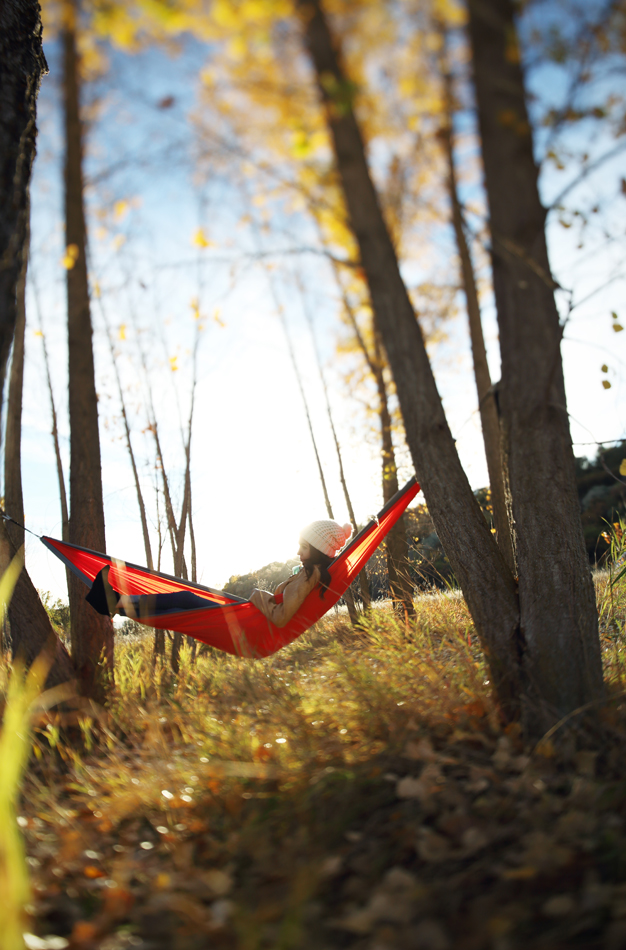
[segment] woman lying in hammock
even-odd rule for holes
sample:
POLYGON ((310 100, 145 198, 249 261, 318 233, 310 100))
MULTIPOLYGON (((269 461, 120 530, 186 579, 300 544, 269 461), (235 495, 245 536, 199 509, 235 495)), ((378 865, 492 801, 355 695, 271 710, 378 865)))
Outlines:
MULTIPOLYGON (((321 599, 330 584, 329 565, 351 535, 352 530, 350 525, 341 526, 331 519, 312 522, 300 534, 298 554, 302 567, 287 580, 278 585, 274 593, 263 590, 255 589, 248 600, 277 627, 284 627, 296 613, 309 593, 319 584, 321 599)), ((139 620, 143 617, 152 617, 166 613, 207 608, 207 600, 189 591, 158 594, 132 595, 119 594, 108 582, 108 565, 97 575, 86 599, 99 613, 110 616, 117 614, 139 620)))

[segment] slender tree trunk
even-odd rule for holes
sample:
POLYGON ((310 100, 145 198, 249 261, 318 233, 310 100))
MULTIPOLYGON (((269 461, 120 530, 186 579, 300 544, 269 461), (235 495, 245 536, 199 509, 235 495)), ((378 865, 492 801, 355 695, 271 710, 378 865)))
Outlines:
MULTIPOLYGON (((154 636, 154 645, 152 661, 153 668, 158 658, 163 662, 165 657, 165 630, 155 629, 154 636)), ((157 536, 158 540, 157 557, 157 571, 161 570, 161 557, 163 545, 162 529, 161 524, 161 516, 159 508, 159 500, 158 477, 155 485, 156 493, 157 523, 157 536)))
POLYGON ((146 565, 150 570, 154 570, 152 553, 145 504, 132 443, 127 411, 115 350, 112 332, 103 307, 101 305, 101 312, 106 329, 112 363, 113 364, 123 420, 126 443, 133 475, 142 528, 146 560, 146 565))
MULTIPOLYGON (((284 313, 279 301, 275 298, 278 313, 285 336, 292 364, 299 388, 307 421, 312 444, 316 460, 327 512, 329 519, 334 520, 334 515, 328 492, 324 473, 313 428, 307 399, 302 380, 297 363, 293 346, 284 313)), ((358 621, 358 615, 353 593, 349 586, 344 595, 344 600, 347 606, 351 623, 355 625, 358 621)))
MULTIPOLYGON (((190 517, 191 489, 191 467, 190 463, 191 439, 194 410, 196 378, 196 352, 194 352, 194 369, 191 396, 191 402, 186 441, 183 434, 183 441, 185 448, 186 465, 185 472, 183 501, 179 523, 176 532, 176 556, 174 574, 187 579, 187 570, 184 558, 184 546, 187 523, 190 517)), ((173 636, 171 658, 172 671, 179 673, 180 663, 180 652, 183 634, 176 630, 173 636)), ((193 642, 193 638, 188 638, 193 642)))
MULTIPOLYGON (((408 546, 406 531, 406 520, 403 514, 388 533, 385 544, 391 597, 395 607, 409 618, 415 617, 415 609, 413 601, 413 584, 409 575, 408 546)), ((381 343, 376 327, 374 327, 375 354, 372 366, 378 390, 382 445, 382 482, 384 503, 388 502, 399 490, 397 468, 392 436, 392 424, 383 369, 384 362, 381 343)))
MULTIPOLYGON (((313 318, 308 305, 306 295, 298 275, 297 281, 303 305, 303 309, 310 331, 326 405, 327 413, 337 455, 340 480, 354 534, 358 532, 358 527, 345 476, 342 454, 334 422, 327 384, 314 326, 313 318)), ((369 610, 371 606, 371 596, 366 571, 364 567, 359 574, 360 589, 365 611, 369 610)))
MULTIPOLYGON (((386 504, 398 490, 397 469, 392 437, 392 422, 389 410, 387 388, 384 377, 384 361, 379 334, 375 325, 375 315, 373 321, 373 329, 375 352, 372 354, 362 334, 352 305, 337 273, 336 280, 341 292, 345 311, 356 337, 357 341, 376 384, 378 397, 378 411, 381 429, 382 480, 383 499, 386 504)), ((404 514, 389 532, 385 544, 390 595, 394 604, 398 607, 409 617, 415 617, 415 609, 413 601, 413 585, 410 578, 408 560, 408 544, 406 536, 406 522, 404 514)))
MULTIPOLYGON (((292 343, 291 337, 282 306, 278 297, 272 276, 268 269, 266 273, 278 316, 280 320, 287 344, 290 358, 301 396, 314 452, 328 516, 331 520, 335 520, 328 492, 324 473, 313 428, 307 399, 292 343)), ((352 590, 348 588, 344 596, 351 622, 354 626, 358 621, 358 614, 352 590)), ((257 229, 255 228, 258 249, 261 250, 261 244, 257 229)))
POLYGON ((489 660, 494 687, 506 717, 518 715, 523 685, 519 661, 520 631, 515 581, 491 534, 460 463, 438 393, 422 337, 369 172, 363 142, 351 102, 352 88, 341 68, 319 0, 300 0, 306 42, 316 73, 320 96, 323 101, 351 226, 357 240, 377 322, 395 380, 412 459, 440 540, 443 544, 462 589, 489 660))
MULTIPOLYGON (((511 512, 511 499, 507 495, 500 441, 500 422, 488 364, 483 332, 478 294, 471 254, 466 238, 461 204, 459 200, 454 159, 453 128, 454 103, 453 82, 446 56, 444 47, 441 66, 444 89, 444 114, 441 129, 441 139, 448 167, 448 184, 453 226, 460 261, 462 281, 466 300, 474 371, 489 480, 497 542, 512 573, 517 574, 510 518, 511 512)), ((445 33, 442 29, 442 37, 445 44, 445 33)))
MULTIPOLYGON (((65 117, 65 211, 68 266, 67 273, 69 375, 70 456, 70 542, 97 550, 105 550, 105 537, 99 433, 86 253, 87 238, 84 208, 82 161, 82 132, 79 108, 79 81, 76 36, 77 6, 75 0, 67 0, 64 7, 65 21, 62 36, 63 58, 63 93, 65 117)), ((69 591, 71 622, 72 654, 81 690, 87 696, 103 702, 112 679, 114 666, 114 647, 113 628, 110 619, 97 614, 85 601, 84 584, 72 574, 69 591)))
MULTIPOLYGON (((188 519, 189 523, 190 546, 191 554, 191 579, 193 583, 197 583, 197 562, 195 536, 193 521, 191 487, 190 485, 189 494, 188 519)), ((198 641, 194 638, 189 637, 192 663, 195 663, 197 655, 197 648, 198 641)))
POLYGON ((555 716, 559 717, 604 694, 594 591, 582 532, 560 350, 562 331, 555 302, 545 237, 545 211, 540 201, 512 3, 507 0, 469 0, 469 21, 480 132, 491 226, 493 274, 502 359, 500 410, 508 464, 516 538, 523 659, 531 684, 528 700, 539 730, 555 716))
POLYGON ((31 0, 4 0, 0 7, 0 411, 7 363, 17 317, 17 286, 24 267, 29 209, 29 189, 32 166, 36 149, 36 104, 41 78, 48 70, 42 47, 41 11, 38 3, 31 0))
MULTIPOLYGON (((51 433, 54 445, 61 513, 62 533, 62 540, 69 543, 69 516, 65 480, 59 439, 57 418, 46 339, 43 327, 42 315, 36 281, 33 278, 32 283, 38 317, 44 357, 44 362, 50 402, 52 425, 51 433)), ((70 581, 70 570, 66 567, 66 578, 68 593, 70 581)))
POLYGON ((26 310, 25 300, 26 292, 26 277, 28 249, 25 249, 23 266, 17 287, 17 313, 9 378, 4 468, 5 498, 5 510, 19 525, 7 522, 6 529, 17 550, 24 545, 24 511, 22 485, 21 456, 21 436, 26 310))

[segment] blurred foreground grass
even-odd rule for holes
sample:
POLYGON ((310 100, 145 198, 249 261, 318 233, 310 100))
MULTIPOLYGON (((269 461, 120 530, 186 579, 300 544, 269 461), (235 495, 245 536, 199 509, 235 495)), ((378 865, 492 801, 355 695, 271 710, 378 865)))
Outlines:
POLYGON ((485 666, 463 600, 454 593, 426 595, 417 600, 417 619, 407 629, 387 606, 376 610, 362 630, 354 632, 344 615, 333 613, 290 647, 269 659, 252 662, 209 651, 192 664, 186 651, 179 677, 152 663, 152 637, 118 642, 116 691, 109 709, 96 720, 82 717, 71 728, 49 715, 38 720, 31 766, 24 785, 19 820, 25 834, 32 881, 32 949, 142 947, 146 950, 192 950, 215 946, 242 950, 358 947, 367 950, 586 946, 614 950, 626 945, 626 769, 622 760, 626 720, 624 634, 626 584, 608 591, 606 574, 597 577, 606 673, 614 698, 594 716, 571 748, 548 742, 525 749, 515 726, 503 731, 491 698, 485 666))

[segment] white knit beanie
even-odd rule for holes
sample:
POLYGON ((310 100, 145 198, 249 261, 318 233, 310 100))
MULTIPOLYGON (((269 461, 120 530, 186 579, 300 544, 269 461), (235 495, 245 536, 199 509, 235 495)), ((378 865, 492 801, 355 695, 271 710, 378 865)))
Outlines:
POLYGON ((341 525, 332 520, 320 520, 311 523, 300 532, 300 537, 321 552, 330 557, 334 557, 338 551, 352 535, 352 529, 349 524, 341 525))

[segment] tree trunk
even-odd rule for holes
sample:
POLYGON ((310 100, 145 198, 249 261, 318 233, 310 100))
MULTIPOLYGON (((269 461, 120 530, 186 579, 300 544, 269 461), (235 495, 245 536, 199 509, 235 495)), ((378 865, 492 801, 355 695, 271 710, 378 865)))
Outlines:
POLYGON ((506 717, 518 715, 523 685, 519 662, 520 630, 515 582, 493 538, 463 470, 445 416, 413 308, 401 276, 395 251, 369 174, 363 142, 351 104, 352 86, 343 74, 319 0, 300 0, 307 45, 313 62, 331 136, 351 226, 357 240, 377 323, 395 380, 412 459, 436 529, 461 586, 490 665, 494 687, 506 717))
POLYGON ((41 40, 42 29, 39 4, 30 0, 4 0, 0 6, 0 413, 6 368, 17 317, 17 285, 24 266, 28 220, 28 199, 31 171, 36 149, 36 102, 42 75, 48 71, 41 40))
MULTIPOLYGON (((478 294, 470 250, 466 239, 462 209, 459 199, 454 158, 453 131, 454 99, 452 78, 446 58, 444 45, 441 67, 444 89, 444 114, 441 129, 441 139, 448 167, 448 188, 452 215, 452 221, 459 257, 468 318, 474 371, 491 495, 491 501, 497 542, 512 573, 517 574, 511 525, 511 499, 507 495, 500 441, 500 422, 488 364, 483 332, 478 294)), ((442 30, 442 37, 445 44, 445 34, 442 30)))
MULTIPOLYGON (((14 336, 18 311, 18 300, 24 297, 17 284, 25 278, 29 208, 29 187, 36 140, 36 101, 42 75, 47 74, 47 65, 42 51, 40 8, 38 3, 27 0, 5 0, 0 6, 0 407, 1 411, 7 359, 14 336)), ((23 569, 17 582, 9 608, 13 654, 19 653, 29 665, 47 646, 54 651, 53 663, 46 684, 53 687, 72 678, 72 669, 67 653, 53 631, 48 616, 26 571, 23 569)), ((17 551, 3 521, 0 519, 0 574, 4 573, 17 551)))
MULTIPOLYGON (((409 574, 408 545, 406 534, 406 520, 404 514, 392 528, 386 538, 387 565, 391 598, 395 607, 407 617, 412 618, 416 615, 413 600, 413 585, 409 574)), ((392 424, 383 369, 383 357, 379 334, 375 326, 374 331, 375 351, 372 366, 379 396, 379 414, 381 425, 382 455, 382 476, 383 500, 385 505, 399 490, 396 462, 392 436, 392 424)))
MULTIPOLYGON (((28 668, 38 656, 45 652, 50 654, 52 663, 46 682, 46 688, 50 688, 72 680, 74 675, 73 667, 68 653, 53 629, 46 611, 42 604, 26 570, 22 569, 9 604, 8 613, 10 628, 12 657, 21 659, 28 668)), ((4 522, 0 520, 0 574, 4 574, 16 552, 16 548, 6 531, 4 522)))
MULTIPOLYGON (((382 485, 384 503, 388 502, 398 490, 397 469, 392 437, 392 423, 388 403, 387 388, 384 377, 384 361, 379 334, 374 323, 373 329, 375 352, 372 354, 361 332, 354 310, 336 271, 336 279, 342 295, 345 310, 361 350, 376 384, 379 402, 378 409, 381 431, 382 485)), ((408 544, 406 536, 406 522, 404 514, 389 532, 385 544, 390 595, 394 605, 408 617, 414 617, 413 588, 409 573, 408 554, 408 544)))
MULTIPOLYGON (((82 157, 82 133, 79 109, 79 82, 76 40, 77 5, 73 0, 66 0, 64 29, 62 36, 63 58, 63 92, 65 119, 65 202, 67 273, 70 445, 70 542, 97 550, 105 550, 105 536, 97 405, 86 255, 87 236, 84 211, 82 157)), ((86 603, 84 583, 71 574, 69 592, 71 623, 72 654, 82 694, 103 703, 113 675, 114 661, 113 627, 109 618, 99 615, 86 603)))
MULTIPOLYGON (((327 512, 329 519, 334 520, 334 515, 327 488, 326 480, 318 449, 309 409, 308 402, 297 362, 284 312, 277 295, 272 278, 268 273, 269 281, 275 304, 287 344, 291 362, 298 385, 306 417, 313 449, 316 461, 327 512)), ((358 621, 358 615, 353 593, 349 586, 343 598, 346 603, 351 623, 355 625, 358 621)))
POLYGON ((540 199, 511 0, 469 0, 470 26, 477 104, 491 226, 493 274, 502 358, 500 407, 515 525, 524 664, 532 686, 528 700, 539 727, 603 695, 603 683, 594 591, 582 532, 560 351, 561 331, 545 241, 545 212, 540 199))
MULTIPOLYGON (((324 395, 328 419, 336 450, 339 470, 339 475, 354 535, 359 531, 345 475, 342 453, 334 422, 326 378, 316 337, 313 318, 309 308, 306 295, 299 276, 297 276, 297 282, 302 302, 304 314, 308 324, 313 344, 317 364, 324 395)), ((371 596, 366 571, 364 567, 359 574, 359 584, 365 612, 371 608, 371 596)))
POLYGON ((150 539, 145 505, 131 438, 130 428, 122 384, 115 352, 115 348, 111 328, 101 302, 101 314, 105 324, 110 353, 115 375, 122 414, 126 443, 132 470, 140 515, 146 560, 146 565, 150 571, 154 569, 150 539))
MULTIPOLYGON (((21 435, 26 312, 25 306, 26 278, 28 251, 27 246, 24 251, 23 265, 17 287, 17 312, 9 377, 4 468, 5 496, 4 506, 6 511, 20 525, 7 522, 6 529, 16 549, 21 548, 24 544, 24 513, 21 464, 21 435)), ((27 245, 29 231, 27 227, 27 245)))
MULTIPOLYGON (((35 301, 39 322, 50 402, 52 423, 51 433, 53 440, 57 470, 62 524, 61 533, 62 541, 69 542, 69 517, 64 472, 59 440, 57 418, 46 339, 44 331, 41 311, 36 281, 32 280, 35 301)), ((70 570, 66 567, 66 578, 68 593, 70 582, 70 570)))

